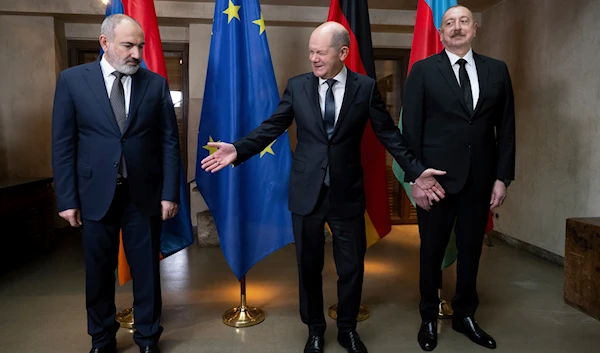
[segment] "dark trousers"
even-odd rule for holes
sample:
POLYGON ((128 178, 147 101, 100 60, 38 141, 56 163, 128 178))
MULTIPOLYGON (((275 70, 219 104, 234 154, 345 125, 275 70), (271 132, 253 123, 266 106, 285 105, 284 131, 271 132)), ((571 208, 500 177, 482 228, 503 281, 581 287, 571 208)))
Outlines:
POLYGON ((162 225, 160 215, 149 217, 141 214, 131 199, 128 185, 125 181, 122 185, 118 185, 111 205, 105 217, 99 221, 83 220, 83 245, 86 269, 86 304, 88 316, 88 332, 92 337, 92 347, 105 347, 113 344, 119 325, 115 320, 116 309, 115 304, 115 270, 117 266, 119 243, 119 230, 123 228, 123 243, 133 280, 135 328, 134 339, 139 346, 156 345, 163 328, 159 325, 161 316, 161 297, 159 268, 160 234, 162 225))
POLYGON ((337 325, 340 332, 348 332, 356 329, 356 319, 360 306, 364 269, 364 257, 366 249, 366 243, 364 215, 348 218, 337 214, 329 188, 323 186, 315 210, 308 216, 292 215, 298 266, 299 280, 300 308, 301 319, 309 328, 309 335, 323 335, 326 328, 322 289, 322 272, 324 264, 324 226, 327 221, 332 232, 334 257, 338 276, 338 313, 337 325))
POLYGON ((455 317, 465 317, 474 315, 479 303, 476 287, 476 283, 479 263, 490 204, 491 192, 482 192, 474 187, 471 176, 463 188, 458 194, 447 195, 440 203, 434 203, 429 212, 417 207, 418 222, 421 241, 420 254, 420 285, 421 301, 419 306, 421 315, 423 321, 432 321, 437 319, 439 307, 438 291, 441 278, 441 265, 453 226, 455 228, 458 253, 456 293, 452 301, 455 317))

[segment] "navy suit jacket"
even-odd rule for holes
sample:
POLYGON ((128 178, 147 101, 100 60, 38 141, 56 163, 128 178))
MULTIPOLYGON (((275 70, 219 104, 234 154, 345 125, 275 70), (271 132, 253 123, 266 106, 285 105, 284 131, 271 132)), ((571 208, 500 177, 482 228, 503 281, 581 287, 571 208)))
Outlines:
POLYGON ((164 78, 148 70, 141 68, 133 75, 129 113, 125 130, 121 133, 111 107, 99 61, 66 69, 60 73, 56 88, 52 121, 52 160, 58 211, 80 207, 83 218, 98 221, 105 216, 113 200, 121 154, 125 155, 129 185, 133 202, 143 214, 150 216, 161 212, 161 199, 179 203, 179 144, 177 123, 168 85, 164 78))

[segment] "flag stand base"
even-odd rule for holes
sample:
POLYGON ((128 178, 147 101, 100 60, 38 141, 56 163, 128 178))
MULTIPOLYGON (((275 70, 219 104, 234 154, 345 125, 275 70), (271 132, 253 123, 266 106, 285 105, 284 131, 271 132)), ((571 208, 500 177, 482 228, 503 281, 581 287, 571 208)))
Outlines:
POLYGON ((229 326, 238 328, 249 327, 259 324, 265 320, 265 315, 262 309, 243 306, 240 306, 235 308, 230 309, 225 312, 222 317, 224 324, 229 326))
POLYGON ((453 310, 451 304, 443 299, 440 299, 439 310, 438 318, 441 319, 449 319, 453 317, 453 310))
POLYGON ((135 331, 134 322, 134 309, 132 308, 127 308, 117 313, 115 319, 120 325, 121 328, 127 328, 131 334, 135 331))
POLYGON ((222 316, 222 320, 225 325, 238 328, 249 327, 257 325, 265 320, 265 314, 261 309, 247 306, 246 303, 246 279, 244 275, 240 281, 241 297, 241 301, 240 306, 227 310, 222 316))
MULTIPOLYGON (((370 312, 368 308, 362 305, 361 305, 359 309, 359 312, 357 316, 357 320, 358 322, 367 320, 370 316, 370 312)), ((328 310, 328 313, 329 317, 335 320, 337 320, 337 304, 333 304, 328 310)))

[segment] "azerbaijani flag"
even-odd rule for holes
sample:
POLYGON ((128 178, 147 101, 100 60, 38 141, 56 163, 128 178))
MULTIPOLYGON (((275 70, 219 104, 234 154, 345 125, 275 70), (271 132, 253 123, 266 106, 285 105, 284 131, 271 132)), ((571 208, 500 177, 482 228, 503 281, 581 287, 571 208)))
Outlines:
MULTIPOLYGON (((407 74, 408 75, 414 63, 427 58, 432 55, 440 53, 444 48, 438 30, 441 26, 442 19, 444 14, 450 7, 458 5, 457 0, 418 0, 416 19, 410 56, 407 74)), ((456 235, 453 229, 444 258, 442 269, 451 265, 457 259, 456 235)), ((396 177, 402 185, 414 206, 416 204, 412 198, 411 187, 408 183, 404 182, 404 173, 398 164, 394 160, 393 169, 396 177)), ((487 233, 493 229, 493 220, 491 210, 485 232, 487 233)), ((402 125, 400 116, 399 128, 401 129, 402 125)))
MULTIPOLYGON (((385 149, 376 136, 369 121, 365 129, 361 146, 362 162, 364 173, 364 184, 366 199, 366 211, 365 216, 367 247, 372 245, 388 234, 391 230, 391 223, 387 184, 386 160, 385 149)), ((367 0, 331 0, 328 17, 328 21, 334 21, 343 25, 349 32, 351 41, 349 54, 345 61, 346 66, 353 71, 376 79, 367 0)))
MULTIPOLYGON (((142 26, 145 42, 143 56, 142 67, 154 72, 167 79, 167 73, 157 19, 153 0, 110 0, 106 10, 106 16, 117 14, 124 14, 133 18, 142 26)), ((189 202, 187 198, 186 181, 180 166, 180 201, 178 213, 175 217, 163 222, 160 242, 161 258, 169 256, 193 243, 193 232, 191 222, 189 202)), ((120 286, 131 279, 130 271, 123 245, 121 233, 117 270, 120 286)))

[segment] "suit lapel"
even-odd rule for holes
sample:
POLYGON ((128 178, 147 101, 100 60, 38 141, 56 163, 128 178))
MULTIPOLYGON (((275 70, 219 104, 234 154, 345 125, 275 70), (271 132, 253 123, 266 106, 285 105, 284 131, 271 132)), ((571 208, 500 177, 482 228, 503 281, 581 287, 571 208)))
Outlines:
POLYGON ((453 70, 449 59, 444 50, 442 53, 438 54, 437 62, 438 64, 438 68, 441 72, 447 83, 450 87, 458 99, 464 110, 466 114, 465 117, 469 117, 470 114, 465 102, 463 95, 453 70))
POLYGON ((113 126, 116 131, 120 134, 121 132, 114 116, 107 92, 105 83, 99 61, 98 61, 89 66, 88 71, 84 74, 84 78, 102 108, 105 116, 108 120, 109 124, 113 126))
POLYGON ((479 111, 485 97, 485 92, 488 85, 489 68, 484 58, 481 57, 475 53, 473 53, 478 77, 479 87, 480 94, 478 100, 477 105, 474 110, 474 115, 479 111))
POLYGON ((345 89, 344 96, 338 119, 334 127, 334 130, 332 135, 332 139, 340 128, 340 126, 344 118, 347 114, 350 108, 359 89, 359 86, 357 80, 358 78, 355 73, 348 69, 347 72, 346 86, 345 89))
POLYGON ((304 85, 304 89, 311 107, 312 107, 314 117, 317 124, 325 137, 327 137, 321 112, 319 100, 318 89, 319 81, 317 77, 312 74, 307 75, 307 80, 304 85))
POLYGON ((146 72, 138 70, 138 72, 131 76, 132 80, 131 95, 130 103, 129 112, 124 131, 125 134, 132 121, 135 117, 147 89, 148 81, 145 76, 146 72))

